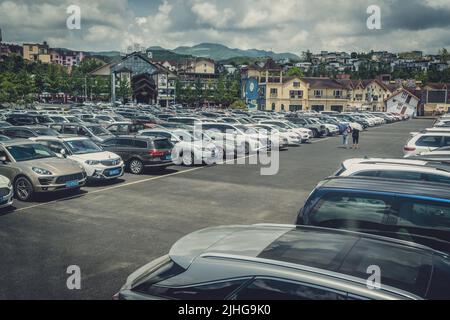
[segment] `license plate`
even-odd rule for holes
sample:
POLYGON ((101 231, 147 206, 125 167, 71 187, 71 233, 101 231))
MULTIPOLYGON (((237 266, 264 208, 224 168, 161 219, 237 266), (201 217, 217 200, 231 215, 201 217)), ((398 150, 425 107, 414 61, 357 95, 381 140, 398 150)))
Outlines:
POLYGON ((78 181, 76 180, 72 181, 70 181, 66 182, 66 187, 70 188, 77 187, 78 185, 78 181))
POLYGON ((119 175, 121 171, 120 169, 113 169, 115 170, 111 170, 109 173, 110 177, 111 176, 119 175))

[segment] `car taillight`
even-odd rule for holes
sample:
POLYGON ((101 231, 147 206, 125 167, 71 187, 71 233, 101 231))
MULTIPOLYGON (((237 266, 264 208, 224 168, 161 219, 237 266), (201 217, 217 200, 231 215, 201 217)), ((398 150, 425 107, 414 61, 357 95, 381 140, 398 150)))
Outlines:
POLYGON ((414 151, 417 149, 414 147, 405 146, 404 149, 404 151, 414 151))
POLYGON ((159 151, 155 149, 153 149, 149 151, 149 154, 154 157, 160 157, 165 155, 165 151, 159 151))

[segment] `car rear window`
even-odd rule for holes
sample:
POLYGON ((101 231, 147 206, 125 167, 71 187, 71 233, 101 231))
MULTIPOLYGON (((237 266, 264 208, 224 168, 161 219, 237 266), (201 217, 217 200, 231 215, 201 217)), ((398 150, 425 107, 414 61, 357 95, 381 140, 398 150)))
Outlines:
POLYGON ((365 279, 374 273, 368 271, 372 267, 378 267, 380 271, 380 276, 381 286, 386 285, 407 291, 415 294, 424 297, 430 280, 432 269, 432 256, 413 248, 408 248, 401 245, 388 243, 373 239, 361 239, 350 251, 341 267, 339 268, 339 272, 365 279))
POLYGON ((167 139, 157 139, 159 140, 155 140, 154 143, 156 149, 171 149, 173 148, 173 144, 167 139))
POLYGON ((322 232, 315 230, 293 230, 280 237, 260 253, 258 257, 266 259, 282 261, 310 266, 330 270, 336 270, 341 264, 345 255, 352 246, 356 240, 353 236, 338 234, 327 232, 322 232))

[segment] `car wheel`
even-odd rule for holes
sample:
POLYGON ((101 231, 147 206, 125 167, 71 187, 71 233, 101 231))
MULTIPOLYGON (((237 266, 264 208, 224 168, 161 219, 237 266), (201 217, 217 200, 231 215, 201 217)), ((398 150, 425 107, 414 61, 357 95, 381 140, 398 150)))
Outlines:
POLYGON ((327 136, 331 136, 331 133, 329 129, 326 129, 326 134, 327 136))
POLYGON ((30 201, 32 198, 34 193, 33 186, 29 179, 25 177, 21 177, 17 178, 14 185, 15 197, 21 201, 30 201))
POLYGON ((184 153, 182 157, 182 161, 183 165, 188 167, 193 166, 194 162, 194 154, 192 153, 184 153))
POLYGON ((317 138, 318 136, 318 131, 314 129, 312 130, 313 134, 313 138, 317 138))
POLYGON ((129 164, 129 169, 132 174, 138 175, 142 174, 144 170, 144 166, 142 162, 138 159, 132 159, 129 164))

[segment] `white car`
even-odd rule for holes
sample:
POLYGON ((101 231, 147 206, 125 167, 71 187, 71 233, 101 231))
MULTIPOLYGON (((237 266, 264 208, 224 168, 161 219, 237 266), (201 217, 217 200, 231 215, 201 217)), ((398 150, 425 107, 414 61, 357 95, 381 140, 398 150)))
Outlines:
POLYGON ((152 129, 147 129, 139 132, 137 135, 155 137, 164 137, 169 139, 175 145, 173 149, 173 160, 175 164, 182 164, 185 166, 192 166, 196 164, 204 164, 202 163, 211 164, 219 162, 217 161, 223 159, 223 154, 220 153, 218 148, 213 143, 195 138, 192 134, 184 130, 176 130, 152 129))
POLYGON ((13 196, 14 192, 13 191, 13 187, 10 180, 7 177, 0 175, 0 208, 3 208, 11 206, 13 202, 13 196))
POLYGON ((297 146, 302 144, 302 137, 298 134, 292 131, 287 130, 282 128, 275 125, 263 124, 259 124, 255 125, 251 125, 251 126, 259 128, 264 129, 271 135, 278 135, 279 137, 279 141, 286 139, 289 146, 297 146))
POLYGON ((338 135, 340 131, 339 132, 339 127, 336 125, 325 123, 316 118, 313 118, 313 117, 309 119, 314 123, 325 126, 328 134, 326 135, 338 135))
POLYGON ((288 121, 270 120, 265 120, 260 122, 260 124, 274 125, 279 127, 296 133, 300 135, 302 139, 302 143, 305 143, 309 141, 313 136, 313 132, 309 129, 300 127, 296 127, 295 124, 287 122, 288 121))
POLYGON ((267 148, 268 137, 260 135, 257 131, 247 127, 243 125, 236 125, 225 123, 218 123, 206 122, 201 124, 201 129, 207 131, 208 135, 219 141, 222 140, 226 140, 235 141, 237 146, 244 151, 244 154, 255 153, 262 149, 267 148))
POLYGON ((439 183, 445 183, 450 184, 450 165, 445 165, 431 161, 412 160, 404 159, 380 159, 376 158, 368 159, 363 159, 357 158, 344 161, 340 170, 334 175, 348 177, 348 176, 359 177, 373 177, 389 179, 414 180, 425 181, 439 183))
POLYGON ((432 151, 443 147, 450 146, 450 132, 425 132, 421 133, 418 133, 412 136, 412 137, 407 143, 404 147, 404 154, 405 158, 416 155, 426 152, 432 151))
POLYGON ((32 139, 38 142, 44 144, 59 156, 73 160, 79 163, 85 170, 89 180, 107 180, 116 179, 124 175, 124 163, 119 155, 111 152, 104 151, 91 140, 89 138, 79 137, 38 137, 32 139))

